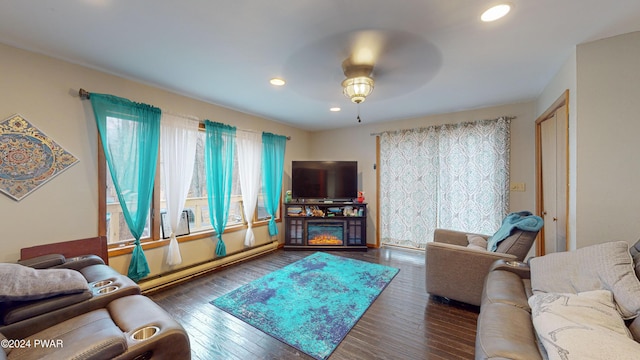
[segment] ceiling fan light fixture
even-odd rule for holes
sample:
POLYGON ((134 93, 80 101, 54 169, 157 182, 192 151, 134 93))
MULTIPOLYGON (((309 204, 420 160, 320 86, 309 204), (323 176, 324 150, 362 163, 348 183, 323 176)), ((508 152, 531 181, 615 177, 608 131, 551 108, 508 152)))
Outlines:
POLYGON ((374 88, 374 80, 367 76, 358 76, 354 77, 345 79, 342 83, 344 95, 348 98, 353 102, 357 104, 364 102, 367 96, 371 94, 374 88))
POLYGON ((278 78, 273 78, 271 79, 270 80, 270 84, 274 85, 275 86, 282 86, 286 83, 284 79, 278 78))
POLYGON ((481 20, 484 22, 490 22, 495 21, 505 16, 509 13, 511 9, 511 5, 505 3, 503 4, 499 4, 492 7, 486 10, 481 16, 481 20))

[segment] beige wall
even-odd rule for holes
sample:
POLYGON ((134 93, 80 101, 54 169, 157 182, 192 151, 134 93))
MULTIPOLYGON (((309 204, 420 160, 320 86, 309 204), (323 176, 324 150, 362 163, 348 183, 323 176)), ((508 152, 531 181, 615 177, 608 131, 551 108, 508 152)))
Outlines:
MULTIPOLYGON (((270 132, 291 136, 292 140, 288 141, 285 162, 285 172, 289 174, 292 154, 307 156, 310 133, 282 124, 192 99, 108 74, 0 44, 0 71, 2 78, 0 89, 0 119, 4 119, 15 113, 19 113, 79 159, 78 163, 19 202, 4 195, 0 195, 0 261, 11 262, 18 260, 20 248, 43 244, 97 236, 98 221, 97 170, 97 131, 90 103, 79 99, 77 95, 79 87, 94 92, 107 93, 154 105, 166 110, 230 124, 239 128, 270 132)), ((184 266, 201 262, 213 258, 215 242, 212 238, 181 243, 184 266)), ((152 275, 171 270, 164 264, 167 248, 159 248, 146 251, 152 275)), ((229 254, 243 249, 244 230, 224 237, 229 254)), ((111 258, 111 265, 125 274, 129 261, 129 255, 111 258)), ((271 242, 265 227, 256 228, 257 245, 271 242)), ((283 238, 281 229, 278 240, 283 238)))
MULTIPOLYGON (((97 133, 89 102, 78 99, 77 92, 80 87, 90 91, 108 93, 151 104, 171 111, 227 123, 242 128, 267 131, 293 136, 288 143, 285 164, 284 189, 290 188, 290 160, 311 159, 357 160, 359 164, 359 187, 364 190, 369 203, 368 242, 375 242, 375 137, 369 134, 384 131, 513 115, 511 147, 511 182, 526 182, 526 193, 511 193, 510 202, 512 211, 535 208, 534 120, 566 90, 570 90, 570 235, 571 249, 619 238, 633 243, 639 236, 640 194, 632 188, 640 182, 639 143, 636 136, 640 131, 640 73, 637 60, 640 56, 640 33, 636 32, 577 46, 558 73, 536 101, 376 124, 367 124, 365 115, 363 123, 336 130, 311 133, 274 122, 189 98, 90 69, 0 44, 0 71, 3 83, 0 89, 0 120, 18 112, 77 157, 81 161, 19 202, 0 195, 0 261, 16 261, 21 247, 97 236, 97 133)), ((215 241, 206 239, 180 244, 186 265, 211 259, 215 241)), ((166 248, 147 251, 153 275, 170 269, 164 265, 166 248)), ((241 249, 244 232, 236 232, 225 238, 230 253, 241 249)), ((130 257, 123 256, 112 259, 113 266, 124 273, 130 257)), ((258 244, 270 241, 265 228, 257 228, 258 244)))
POLYGON ((570 123, 569 138, 570 165, 569 224, 570 249, 574 249, 613 240, 623 240, 633 244, 640 236, 640 195, 633 187, 640 182, 640 163, 638 159, 640 144, 637 139, 640 132, 640 70, 638 60, 640 56, 640 31, 577 45, 563 66, 538 99, 536 114, 540 116, 566 88, 570 91, 569 119, 570 123))
POLYGON ((623 240, 633 243, 640 237, 640 192, 635 188, 640 182, 640 103, 640 31, 577 46, 577 107, 578 111, 577 128, 577 213, 576 234, 577 248, 610 240, 623 240))
MULTIPOLYGON (((530 210, 535 211, 534 181, 535 173, 534 163, 535 121, 535 102, 528 102, 432 116, 374 124, 367 124, 365 116, 360 125, 354 121, 354 126, 334 130, 312 133, 310 155, 316 160, 357 160, 359 165, 359 188, 364 190, 366 199, 369 205, 369 216, 367 236, 367 243, 375 243, 376 195, 376 170, 372 169, 376 161, 376 137, 369 134, 390 130, 406 129, 446 123, 455 123, 494 118, 502 116, 516 116, 511 125, 511 153, 510 170, 511 182, 522 182, 526 184, 526 192, 510 192, 510 211, 530 210)), ((365 102, 362 106, 367 107, 365 102)))

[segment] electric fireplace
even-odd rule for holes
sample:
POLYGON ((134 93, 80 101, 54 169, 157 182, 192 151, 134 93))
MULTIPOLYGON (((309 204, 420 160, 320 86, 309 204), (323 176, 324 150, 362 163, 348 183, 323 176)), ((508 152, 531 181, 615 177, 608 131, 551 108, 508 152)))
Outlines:
POLYGON ((307 242, 308 246, 340 246, 344 245, 346 225, 344 220, 328 221, 324 220, 316 221, 311 220, 306 222, 307 242))
POLYGON ((366 203, 314 202, 296 202, 284 203, 284 219, 285 237, 284 250, 346 250, 367 251, 366 232, 367 215, 366 208, 366 203))

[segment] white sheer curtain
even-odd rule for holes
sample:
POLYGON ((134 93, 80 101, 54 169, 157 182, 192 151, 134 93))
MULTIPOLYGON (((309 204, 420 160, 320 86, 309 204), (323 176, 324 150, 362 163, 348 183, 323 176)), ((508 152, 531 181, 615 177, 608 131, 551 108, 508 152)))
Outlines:
POLYGON ((162 182, 165 193, 167 217, 171 230, 167 261, 167 265, 179 265, 182 261, 179 246, 174 232, 178 227, 179 221, 183 210, 190 186, 193 173, 198 133, 198 122, 186 117, 163 112, 161 120, 161 148, 162 174, 162 182))
POLYGON ((510 118, 501 118, 457 124, 433 126, 425 128, 381 133, 380 138, 380 217, 381 239, 383 243, 419 248, 425 248, 427 240, 431 242, 435 228, 444 228, 476 233, 493 234, 499 227, 509 208, 509 185, 510 118))
POLYGON ((241 187, 244 212, 248 227, 246 232, 244 245, 249 247, 255 245, 255 236, 252 229, 252 220, 256 208, 258 196, 260 189, 261 155, 262 157, 262 134, 248 131, 237 130, 236 135, 236 142, 238 153, 238 168, 241 187))

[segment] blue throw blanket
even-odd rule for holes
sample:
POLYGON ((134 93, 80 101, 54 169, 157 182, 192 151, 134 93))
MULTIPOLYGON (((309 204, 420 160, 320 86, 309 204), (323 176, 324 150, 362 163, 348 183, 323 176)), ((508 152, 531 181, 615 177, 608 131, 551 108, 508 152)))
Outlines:
POLYGON ((539 231, 543 225, 543 220, 541 217, 534 215, 528 211, 517 212, 508 214, 503 221, 501 226, 495 234, 488 239, 487 249, 493 252, 497 251, 498 243, 510 236, 514 229, 518 229, 526 231, 539 231))

